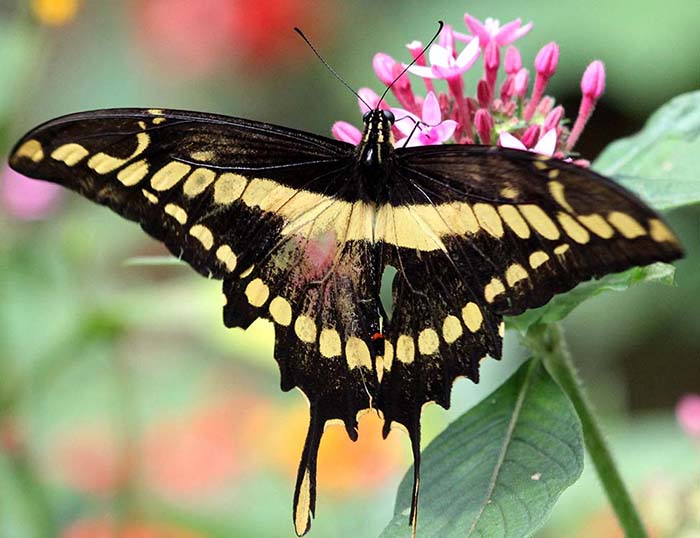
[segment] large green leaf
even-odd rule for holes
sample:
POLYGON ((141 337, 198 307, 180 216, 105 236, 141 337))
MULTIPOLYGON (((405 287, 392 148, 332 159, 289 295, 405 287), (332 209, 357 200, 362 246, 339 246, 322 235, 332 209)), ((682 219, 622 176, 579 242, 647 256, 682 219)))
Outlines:
MULTIPOLYGON (((501 387, 453 423, 428 446, 423 453, 418 532, 419 537, 477 537, 522 538, 530 535, 542 525, 562 492, 578 479, 583 467, 583 441, 580 423, 569 400, 546 371, 539 360, 530 359, 501 387)), ((412 470, 408 471, 399 488, 394 518, 380 538, 406 537, 410 535, 408 520, 411 492, 412 470)))
POLYGON ((668 209, 700 202, 700 91, 677 96, 664 105, 651 116, 642 131, 631 137, 619 140, 609 145, 592 166, 598 171, 614 178, 639 195, 657 209, 668 209))

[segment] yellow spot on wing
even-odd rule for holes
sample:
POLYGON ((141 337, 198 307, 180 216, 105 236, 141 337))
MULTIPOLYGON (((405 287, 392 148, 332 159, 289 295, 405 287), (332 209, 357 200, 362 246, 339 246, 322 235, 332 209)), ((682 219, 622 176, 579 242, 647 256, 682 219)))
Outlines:
POLYGON ((410 336, 401 334, 398 338, 396 345, 396 357, 400 362, 407 363, 412 363, 415 357, 415 346, 413 338, 410 336))
POLYGON ((590 241, 590 235, 586 229, 582 226, 570 215, 559 211, 558 216, 559 222, 566 234, 579 244, 584 244, 590 241))
POLYGON ((158 204, 159 200, 157 196, 150 192, 145 189, 142 189, 142 193, 143 195, 147 200, 153 204, 158 204))
POLYGON ((253 271, 255 267, 255 265, 254 264, 240 274, 240 278, 245 278, 251 274, 252 274, 253 271))
POLYGON ((418 342, 418 348, 420 353, 424 355, 431 355, 437 352, 439 348, 439 337, 436 331, 431 328, 426 328, 419 333, 418 342))
POLYGON ((296 320, 294 326, 295 333, 300 340, 307 343, 311 343, 315 342, 317 329, 315 323, 310 317, 301 314, 296 320))
POLYGON ((492 303, 497 296, 505 292, 505 288, 503 284, 500 279, 495 277, 484 287, 484 296, 487 302, 492 303))
POLYGON ((615 211, 608 214, 608 220, 625 238, 630 239, 646 235, 646 232, 642 226, 632 217, 622 212, 615 211))
POLYGON ((540 206, 532 204, 519 205, 519 209, 534 230, 544 237, 551 240, 557 240, 560 236, 560 232, 554 223, 540 206))
POLYGON ((117 179, 125 186, 132 186, 138 184, 147 174, 149 170, 149 163, 145 160, 141 160, 131 164, 117 173, 117 179))
POLYGON ((579 221, 591 231, 598 236, 605 239, 611 238, 615 233, 613 229, 601 215, 597 214, 592 214, 588 215, 580 215, 577 217, 579 221))
POLYGON ((164 191, 170 189, 176 184, 191 170, 191 166, 177 161, 171 161, 154 173, 150 181, 152 187, 158 191, 164 191))
POLYGON ((197 161, 204 162, 209 162, 215 159, 215 152, 208 150, 204 151, 196 151, 191 153, 190 155, 192 159, 197 161))
POLYGON ((166 118, 162 117, 156 117, 158 118, 154 118, 152 121, 153 124, 158 125, 164 123, 166 120, 166 118))
POLYGON ((216 256, 219 261, 223 263, 227 270, 227 271, 231 272, 235 269, 237 262, 237 258, 235 254, 229 245, 221 245, 216 252, 216 256))
POLYGON ((42 146, 40 142, 36 140, 32 139, 27 141, 20 146, 16 152, 14 156, 15 158, 24 157, 28 158, 34 162, 40 162, 44 158, 44 154, 42 146))
POLYGON ((323 357, 332 358, 341 355, 342 349, 340 337, 339 333, 335 329, 323 328, 320 334, 319 341, 319 351, 323 357))
POLYGON ((181 224, 185 224, 187 221, 187 214, 185 210, 181 207, 175 204, 169 203, 164 208, 165 213, 171 216, 181 224))
POLYGON ((285 326, 289 326, 292 318, 292 311, 290 303, 285 299, 279 296, 277 296, 270 302, 269 309, 270 314, 274 321, 280 325, 285 326))
POLYGON ((462 310, 462 317, 467 328, 473 333, 477 332, 480 328, 483 321, 483 315, 478 305, 473 302, 468 302, 462 310))
POLYGON ((61 146, 56 149, 51 153, 51 157, 56 160, 64 162, 67 166, 72 167, 85 158, 90 153, 87 149, 81 145, 76 143, 69 143, 61 146))
MULTIPOLYGON (((564 185, 558 181, 549 181, 548 186, 550 193, 556 202, 570 213, 574 213, 574 211, 566 199, 564 191, 565 189, 564 185)), ((558 170, 553 170, 549 173, 551 178, 551 172, 558 172, 558 170)))
POLYGON ((502 222, 496 210, 492 205, 480 203, 478 203, 473 206, 473 210, 479 223, 484 230, 494 237, 499 238, 503 237, 504 232, 502 222))
POLYGON ((510 265, 506 271, 506 280, 509 286, 512 287, 518 282, 524 280, 528 278, 528 272, 518 263, 510 265))
POLYGON ((216 181, 214 188, 214 201, 218 204, 229 204, 238 199, 246 188, 247 181, 246 178, 241 175, 232 173, 222 173, 216 181))
POLYGON ((550 167, 543 161, 547 160, 548 159, 545 157, 544 159, 540 158, 537 160, 533 161, 533 165, 539 170, 545 170, 550 167))
POLYGON ((204 225, 197 224, 190 228, 189 234, 199 240, 202 245, 206 250, 210 250, 212 248, 214 241, 212 232, 204 225))
POLYGON ((362 339, 355 337, 349 337, 346 344, 345 351, 347 363, 350 368, 355 368, 361 366, 371 369, 372 366, 370 354, 369 350, 366 344, 362 339))
POLYGON ((382 357, 383 362, 383 366, 386 371, 390 371, 393 363, 394 354, 394 350, 393 346, 391 342, 385 339, 384 346, 384 354, 382 357))
POLYGON ((534 269, 546 262, 550 259, 549 255, 543 251, 536 251, 529 256, 529 262, 530 266, 534 269))
POLYGON ((520 238, 525 239, 530 237, 530 230, 527 224, 516 207, 509 205, 501 205, 498 209, 501 216, 504 221, 513 232, 520 238))
POLYGON ((256 278, 249 283, 246 288, 245 293, 249 303, 250 304, 255 307, 260 307, 264 305, 269 296, 269 288, 260 278, 256 278))
POLYGON ((553 249, 554 254, 558 255, 562 255, 567 252, 570 248, 571 247, 567 244, 563 244, 559 245, 553 249))
POLYGON ((518 198, 519 194, 520 194, 517 188, 514 187, 509 185, 501 189, 500 194, 501 196, 505 198, 512 199, 518 198))
POLYGON ((124 165, 144 152, 150 144, 150 136, 144 132, 140 132, 136 134, 137 146, 133 153, 126 158, 120 158, 114 157, 102 152, 93 155, 88 162, 88 166, 94 170, 99 174, 106 174, 111 172, 124 165))
POLYGON ((649 225, 650 235, 653 240, 657 242, 668 242, 677 243, 677 240, 673 233, 661 220, 657 219, 649 219, 648 223, 649 225))
POLYGON ((163 115, 164 113, 165 112, 161 109, 149 109, 146 111, 152 115, 163 115))
POLYGON ((449 344, 455 342, 463 333, 462 325, 458 317, 452 315, 448 315, 445 319, 443 323, 442 332, 444 340, 449 344))
POLYGON ((189 197, 193 197, 200 194, 214 181, 216 174, 214 171, 206 168, 197 168, 188 177, 183 186, 183 193, 189 197))

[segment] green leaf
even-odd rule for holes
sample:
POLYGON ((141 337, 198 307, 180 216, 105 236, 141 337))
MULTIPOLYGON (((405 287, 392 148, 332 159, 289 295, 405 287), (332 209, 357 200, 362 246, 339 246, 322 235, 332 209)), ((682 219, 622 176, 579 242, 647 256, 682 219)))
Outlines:
POLYGON ((676 97, 664 105, 651 116, 642 131, 632 137, 621 139, 609 145, 594 163, 593 168, 605 175, 610 176, 640 196, 657 209, 668 209, 700 202, 700 114, 700 92, 693 92, 676 97))
POLYGON ((651 282, 669 285, 674 283, 675 268, 671 265, 664 263, 658 263, 642 267, 636 267, 621 273, 607 275, 599 279, 582 283, 568 293, 557 295, 547 304, 539 308, 529 310, 518 316, 506 319, 508 327, 515 328, 524 333, 531 326, 537 323, 553 323, 566 317, 573 309, 586 300, 606 291, 623 291, 632 286, 646 282, 651 282))
MULTIPOLYGON (((531 359, 497 390, 453 423, 424 450, 423 457, 418 525, 418 537, 478 537, 521 538, 531 535, 543 524, 561 493, 577 480, 583 469, 583 441, 580 423, 569 400, 546 371, 539 360, 531 359)), ((380 538, 406 537, 410 535, 408 520, 411 492, 412 470, 408 471, 399 488, 394 517, 380 538)))

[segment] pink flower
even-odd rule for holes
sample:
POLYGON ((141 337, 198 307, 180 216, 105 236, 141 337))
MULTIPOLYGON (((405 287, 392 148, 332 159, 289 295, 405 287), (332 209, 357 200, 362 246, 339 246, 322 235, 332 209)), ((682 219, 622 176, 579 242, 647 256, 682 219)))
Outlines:
POLYGON ((478 42, 474 40, 465 47, 465 49, 455 58, 452 50, 437 44, 431 46, 428 53, 431 66, 426 66, 414 65, 409 68, 409 72, 425 78, 450 79, 460 77, 474 64, 480 53, 478 42))
POLYGON ((395 143, 395 147, 412 146, 435 145, 444 143, 452 136, 458 123, 453 120, 442 120, 440 108, 438 100, 433 92, 429 92, 424 101, 420 119, 409 112, 402 109, 391 109, 397 120, 395 125, 404 136, 395 143), (416 122, 420 122, 421 126, 414 132, 411 138, 407 140, 415 126, 416 122))
POLYGON ((2 172, 0 187, 0 205, 9 215, 22 220, 40 220, 50 215, 56 206, 61 194, 60 186, 48 182, 31 179, 12 170, 9 166, 5 166, 2 172))
MULTIPOLYGON (((467 26, 474 36, 478 37, 481 47, 484 48, 489 42, 493 42, 499 46, 503 46, 508 45, 527 34, 532 27, 532 22, 523 26, 520 18, 502 25, 501 27, 499 19, 487 18, 482 22, 468 14, 465 14, 464 19, 467 26)), ((455 32, 455 38, 463 41, 471 39, 471 36, 466 36, 455 32)))
POLYGON ((534 153, 538 153, 543 155, 552 156, 555 152, 557 141, 557 134, 555 129, 551 129, 546 132, 532 148, 528 148, 523 142, 507 132, 502 132, 499 137, 499 145, 502 147, 516 149, 524 151, 530 151, 534 153))
POLYGON ((676 418, 681 427, 688 436, 700 440, 700 394, 689 394, 682 397, 677 404, 676 409, 676 418))

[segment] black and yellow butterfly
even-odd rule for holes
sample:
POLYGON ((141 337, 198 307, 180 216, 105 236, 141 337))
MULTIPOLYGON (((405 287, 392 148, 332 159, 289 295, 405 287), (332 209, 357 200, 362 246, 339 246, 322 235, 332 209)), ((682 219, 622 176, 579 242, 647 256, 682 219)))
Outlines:
POLYGON ((29 132, 15 147, 9 163, 20 173, 66 186, 132 220, 202 274, 223 280, 225 325, 246 328, 259 316, 274 322, 276 359, 280 366, 282 390, 299 387, 310 400, 310 423, 296 483, 293 520, 297 534, 307 533, 315 509, 317 452, 326 423, 342 420, 351 439, 357 439, 357 415, 370 407, 382 413, 385 437, 394 422, 408 429, 416 462, 411 524, 415 526, 418 496, 420 417, 422 405, 433 400, 447 409, 453 382, 459 375, 478 381, 480 361, 487 355, 499 359, 504 330, 503 317, 545 304, 551 297, 589 279, 634 266, 675 259, 683 255, 677 239, 655 212, 610 179, 569 163, 522 151, 475 145, 447 145, 394 149, 391 131, 393 115, 377 108, 364 115, 364 137, 358 146, 291 129, 219 115, 167 110, 115 109, 74 114, 50 121, 29 132), (380 299, 381 278, 388 265, 395 268, 392 313, 387 315, 380 299))

